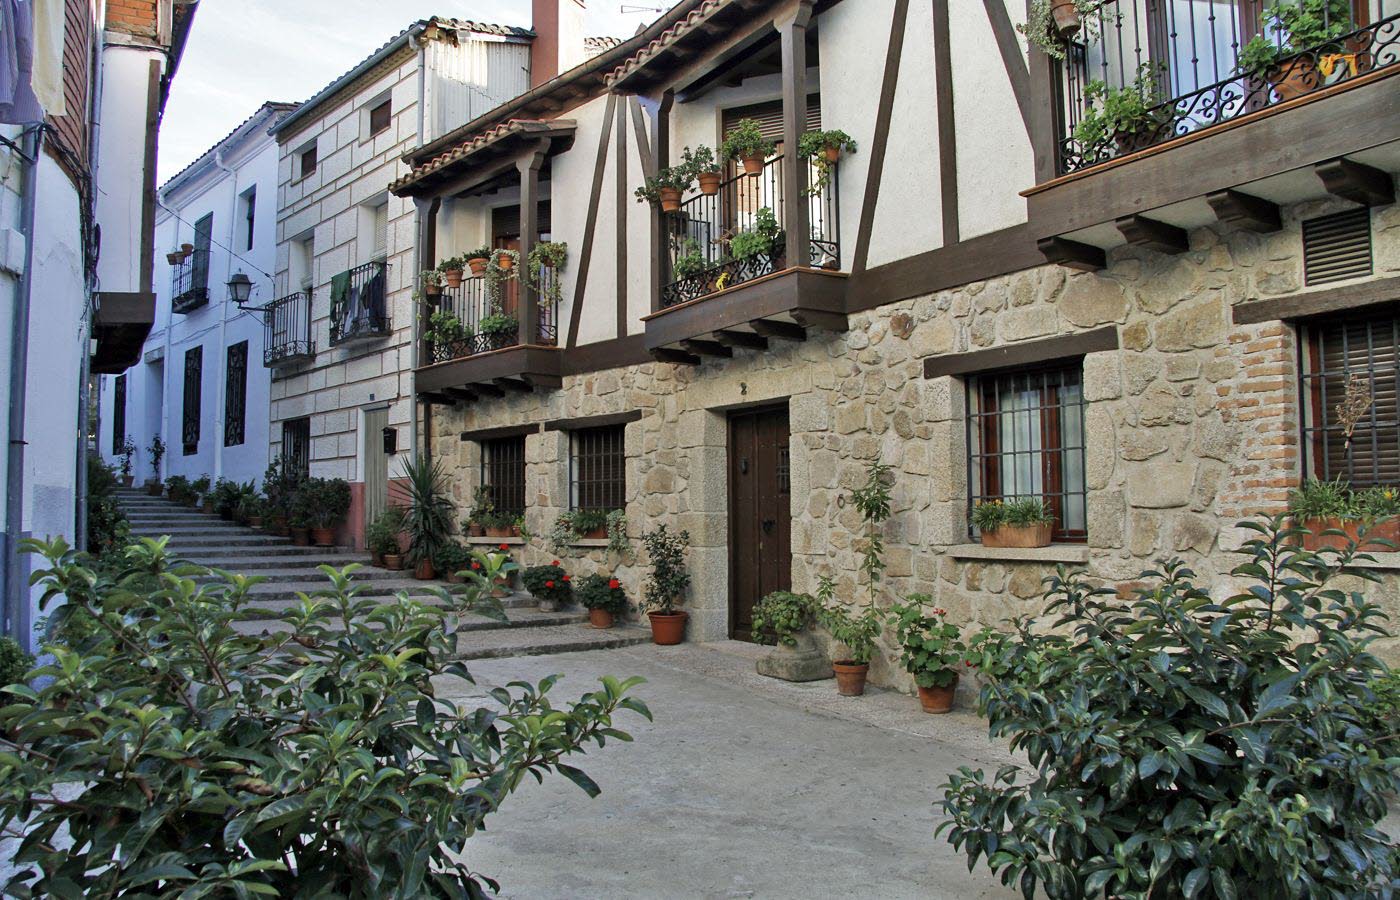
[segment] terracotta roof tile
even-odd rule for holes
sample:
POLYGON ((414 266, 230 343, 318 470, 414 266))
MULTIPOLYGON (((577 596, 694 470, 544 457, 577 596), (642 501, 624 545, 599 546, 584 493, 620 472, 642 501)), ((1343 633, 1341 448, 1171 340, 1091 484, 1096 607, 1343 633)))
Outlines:
POLYGON ((459 143, 415 167, 407 174, 395 180, 390 186, 391 192, 403 189, 483 148, 516 134, 573 127, 575 123, 571 120, 559 119, 546 120, 532 119, 512 119, 459 143))

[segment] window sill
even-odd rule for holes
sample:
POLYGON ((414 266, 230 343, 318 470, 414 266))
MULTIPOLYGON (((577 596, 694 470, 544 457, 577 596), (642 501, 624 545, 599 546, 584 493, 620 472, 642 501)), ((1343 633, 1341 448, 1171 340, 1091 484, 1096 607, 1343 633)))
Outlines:
POLYGON ((1400 552, 1367 552, 1373 559, 1369 560, 1357 558, 1352 561, 1351 568, 1362 569, 1400 571, 1400 552))
POLYGON ((606 548, 610 542, 607 538, 577 538, 569 542, 569 546, 584 548, 606 548))
POLYGON ((1009 561, 1053 563, 1087 563, 1089 559, 1089 549, 1086 545, 1074 544, 1052 544, 1046 547, 1032 548, 1010 548, 988 547, 978 543, 971 543, 949 546, 945 552, 955 559, 1009 561))
POLYGON ((471 536, 467 537, 467 544, 477 546, 498 546, 503 544, 514 546, 522 546, 527 543, 526 539, 522 537, 498 537, 476 536, 471 536))

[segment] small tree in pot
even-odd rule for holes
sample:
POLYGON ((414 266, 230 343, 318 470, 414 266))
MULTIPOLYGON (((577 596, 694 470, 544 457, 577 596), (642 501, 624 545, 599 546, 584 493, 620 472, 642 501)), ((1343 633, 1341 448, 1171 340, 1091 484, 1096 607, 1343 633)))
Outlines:
POLYGON ((685 555, 690 539, 687 531, 672 532, 663 524, 653 531, 644 533, 642 538, 651 566, 644 588, 644 604, 653 632, 654 642, 659 645, 672 645, 680 643, 683 638, 688 613, 678 608, 691 579, 685 567, 685 555))
POLYGON ((134 479, 133 472, 133 458, 137 448, 134 442, 128 437, 123 440, 120 456, 120 473, 122 482, 125 487, 131 487, 134 479))
POLYGON ((444 544, 449 540, 452 530, 453 508, 445 489, 446 477, 440 464, 427 455, 420 454, 411 460, 405 460, 401 468, 409 501, 405 514, 405 529, 410 537, 406 561, 415 567, 414 576, 421 580, 433 579, 435 573, 433 561, 444 544))
POLYGON ((147 492, 153 496, 161 496, 161 483, 160 479, 161 465, 166 452, 166 447, 159 434, 154 434, 147 450, 151 458, 152 470, 152 477, 147 482, 147 492))
POLYGON ((961 668, 967 664, 967 645, 961 638, 959 629, 946 621, 946 609, 934 608, 931 616, 924 614, 922 607, 933 602, 927 594, 911 594, 906 604, 897 604, 891 608, 889 622, 895 627, 897 639, 902 649, 901 664, 915 679, 921 704, 925 712, 939 714, 951 711, 961 668))
POLYGON ((304 507, 313 542, 318 546, 333 546, 335 537, 335 529, 343 522, 351 503, 351 494, 349 484, 344 479, 333 479, 311 478, 303 486, 301 492, 304 496, 304 507))
POLYGON ((860 615, 853 615, 846 606, 832 604, 835 592, 834 581, 828 576, 820 576, 817 595, 823 606, 818 614, 819 620, 831 635, 834 641, 845 646, 847 655, 832 661, 839 693, 848 696, 858 696, 864 693, 870 663, 875 651, 877 639, 883 628, 883 619, 874 605, 868 605, 860 615))
POLYGON ((604 629, 613 627, 615 617, 624 613, 627 608, 627 598, 621 582, 615 577, 594 573, 581 578, 575 590, 578 599, 582 606, 589 610, 590 624, 595 628, 604 629))

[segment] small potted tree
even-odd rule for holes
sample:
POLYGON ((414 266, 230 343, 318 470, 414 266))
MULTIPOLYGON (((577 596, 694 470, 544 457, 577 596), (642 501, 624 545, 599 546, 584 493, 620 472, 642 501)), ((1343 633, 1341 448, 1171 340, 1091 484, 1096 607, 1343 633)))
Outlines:
POLYGON ((133 441, 129 437, 124 439, 121 449, 120 475, 123 486, 130 488, 134 482, 133 467, 133 458, 137 448, 133 441))
MULTIPOLYGON (((371 556, 372 565, 392 568, 387 564, 389 555, 398 556, 401 552, 399 534, 403 528, 403 512, 401 507, 390 506, 370 523, 366 530, 366 543, 371 556)), ((401 558, 393 568, 401 567, 401 558)))
POLYGON ((719 191, 722 181, 721 171, 712 149, 704 145, 698 145, 693 152, 689 147, 684 148, 682 154, 682 166, 689 170, 697 182, 701 194, 709 196, 716 195, 719 191))
POLYGON ((972 519, 979 532, 983 546, 1003 548, 1035 548, 1048 546, 1051 542, 1053 531, 1054 517, 1039 498, 1008 499, 979 503, 973 510, 972 519))
POLYGON ((759 123, 755 119, 747 118, 739 121, 734 128, 725 138, 721 147, 722 155, 728 159, 740 161, 746 175, 756 175, 762 172, 766 160, 776 152, 776 144, 763 136, 759 123))
POLYGON ((317 546, 333 546, 335 538, 335 530, 343 521, 350 508, 351 494, 348 483, 343 479, 324 479, 317 478, 308 480, 302 490, 309 491, 311 498, 306 507, 313 542, 317 546))
POLYGON ((897 604, 890 609, 889 621, 895 627, 896 637, 902 649, 901 664, 915 679, 921 704, 925 712, 935 714, 948 713, 953 707, 960 668, 967 660, 968 647, 961 638, 959 629, 946 621, 946 609, 934 608, 930 617, 923 614, 923 606, 932 602, 925 594, 912 594, 906 604, 897 604))
POLYGON ((530 594, 537 599, 541 611, 552 612, 568 605, 572 598, 571 578, 560 565, 558 559, 550 564, 525 568, 522 573, 521 578, 523 585, 530 594))
POLYGON ((402 464, 401 474, 408 499, 404 523, 409 543, 406 561, 414 567, 414 577, 420 580, 431 580, 435 574, 434 561, 438 552, 449 539, 452 530, 453 508, 445 489, 446 477, 440 464, 426 455, 421 454, 402 464))
POLYGON ((166 448, 159 434, 155 434, 152 439, 147 449, 151 459, 152 469, 152 477, 145 483, 149 495, 159 497, 162 491, 160 476, 162 460, 166 452, 166 448))
POLYGON ((877 639, 883 628, 883 618, 873 605, 867 605, 859 615, 854 615, 845 605, 833 605, 835 586, 831 577, 823 575, 819 580, 817 596, 823 607, 817 617, 836 643, 845 646, 846 655, 832 659, 832 665, 839 693, 846 696, 858 696, 864 693, 870 661, 874 654, 877 639))
POLYGON ((616 577, 593 573, 579 580, 576 591, 579 602, 589 611, 590 626, 599 629, 605 629, 613 627, 616 616, 622 615, 627 610, 627 598, 621 583, 616 577))
POLYGON ((674 645, 682 642, 688 613, 678 608, 683 601, 683 596, 690 583, 690 576, 685 566, 685 555, 690 539, 687 531, 672 532, 663 524, 653 531, 644 533, 642 539, 648 555, 650 567, 644 590, 644 602, 653 633, 654 642, 659 645, 674 645))

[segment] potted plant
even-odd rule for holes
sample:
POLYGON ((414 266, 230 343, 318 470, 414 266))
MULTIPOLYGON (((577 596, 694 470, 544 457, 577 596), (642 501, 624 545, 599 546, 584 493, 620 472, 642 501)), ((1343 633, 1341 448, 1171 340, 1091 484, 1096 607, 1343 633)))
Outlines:
POLYGON ((498 285, 505 281, 516 277, 516 267, 519 261, 519 251, 508 249, 496 249, 490 256, 485 272, 489 282, 498 285))
POLYGON ((516 517, 507 512, 496 511, 493 506, 492 510, 482 515, 481 523, 484 527, 485 535, 492 538, 507 538, 515 536, 514 523, 516 517))
MULTIPOLYGON (((440 262, 438 269, 441 273, 445 287, 449 289, 455 289, 460 288, 464 277, 463 264, 463 257, 450 257, 440 262)), ((472 267, 475 275, 475 266, 472 267)))
POLYGON ((446 477, 440 464, 427 455, 420 454, 402 463, 401 476, 409 500, 405 513, 404 526, 408 536, 407 562, 414 567, 414 576, 421 581, 434 578, 434 559, 451 534, 453 508, 445 489, 446 477))
POLYGON ((740 260, 748 259, 763 255, 775 257, 775 265, 781 265, 777 260, 785 254, 785 233, 779 224, 773 210, 766 206, 759 209, 754 218, 753 227, 749 230, 741 232, 730 239, 729 250, 733 258, 740 260))
POLYGON ((699 189, 703 195, 712 196, 718 193, 722 182, 720 167, 711 148, 704 145, 698 145, 693 152, 689 147, 684 148, 682 154, 682 166, 689 170, 698 183, 699 189))
POLYGON ((588 609, 591 626, 598 629, 605 629, 613 627, 616 616, 622 615, 627 610, 627 599, 621 583, 616 577, 593 573, 579 580, 576 592, 580 604, 588 609))
POLYGON ((568 257, 568 243, 547 241, 534 244, 527 259, 527 274, 531 285, 549 305, 557 307, 562 300, 562 279, 560 275, 567 263, 568 257), (547 269, 553 272, 553 277, 544 278, 542 272, 547 269))
POLYGON ((1066 42, 1077 35, 1079 44, 1091 45, 1096 41, 1100 32, 1099 0, 1032 0, 1025 23, 1015 27, 1026 38, 1029 44, 1038 48, 1054 59, 1064 59, 1066 42))
POLYGON ((750 117, 739 121, 731 132, 725 137, 721 147, 721 153, 726 159, 741 161, 745 174, 756 175, 763 170, 766 160, 776 153, 776 146, 774 142, 764 137, 758 122, 750 117))
POLYGON ((133 457, 137 447, 130 438, 125 438, 120 448, 120 476, 122 484, 126 487, 131 487, 134 479, 133 472, 133 457))
POLYGON ((168 265, 176 266, 182 263, 185 257, 182 249, 178 249, 167 252, 166 256, 168 265))
POLYGON ((527 540, 533 537, 528 528, 525 515, 521 514, 514 519, 511 524, 511 533, 513 537, 521 537, 527 540))
POLYGON ((845 696, 858 696, 864 693, 870 661, 874 654, 877 639, 882 630, 883 621, 879 612, 873 605, 867 605, 859 615, 854 615, 845 605, 833 605, 835 585, 830 576, 823 575, 819 579, 817 597, 821 604, 817 619, 829 632, 834 642, 845 647, 847 655, 831 660, 839 693, 845 696))
POLYGON ((173 502, 183 504, 189 503, 192 493, 189 480, 185 476, 173 475, 165 480, 165 488, 169 499, 173 502))
MULTIPOLYGON (((422 292, 425 296, 434 297, 441 295, 444 279, 443 273, 437 269, 425 269, 420 274, 420 280, 422 292)), ((458 281, 460 285, 460 268, 458 274, 458 281)))
POLYGON ((478 537, 486 535, 484 525, 486 518, 494 513, 494 503, 489 486, 483 484, 476 488, 473 495, 473 507, 463 524, 469 535, 478 537))
POLYGON ((672 275, 677 280, 687 279, 702 274, 709 267, 709 263, 700 244, 695 238, 687 237, 679 243, 672 264, 672 275))
POLYGON ((506 314, 497 306, 493 304, 493 311, 479 321, 478 326, 480 333, 491 338, 493 347, 505 345, 518 332, 519 324, 515 317, 506 314))
POLYGON ((617 509, 608 513, 606 529, 608 542, 607 551, 623 556, 631 552, 631 545, 628 536, 628 521, 624 510, 617 509))
MULTIPOLYGON (((387 564, 387 557, 400 555, 399 534, 403 527, 403 511, 401 507, 390 506, 370 523, 366 530, 366 544, 371 556, 372 565, 390 568, 387 564)), ((399 568, 401 564, 400 558, 398 564, 391 568, 399 568)))
POLYGON ((1238 74, 1264 78, 1282 103, 1321 87, 1318 60, 1339 55, 1342 48, 1336 41, 1352 28, 1351 4, 1346 0, 1304 0, 1297 4, 1276 4, 1263 11, 1261 33, 1254 36, 1238 53, 1238 74))
POLYGON ((351 503, 351 493, 348 483, 343 479, 330 479, 312 478, 303 483, 302 490, 305 517, 311 529, 311 537, 316 546, 333 546, 335 538, 335 529, 343 522, 351 503))
POLYGON ((154 434, 147 450, 151 457, 152 471, 152 478, 146 482, 148 494, 159 497, 161 493, 160 471, 163 458, 166 452, 166 448, 159 434, 154 434))
POLYGON ((305 547, 311 545, 309 523, 302 508, 298 507, 289 517, 289 532, 293 545, 305 547))
POLYGON ((572 519, 572 527, 575 533, 579 538, 593 540, 605 539, 608 535, 608 511, 596 509, 589 510, 575 510, 572 519))
POLYGON ((470 328, 454 313, 446 309, 433 309, 428 315, 428 326, 424 332, 424 337, 437 349, 451 348, 455 344, 468 340, 473 336, 470 328))
POLYGON ((656 175, 648 177, 642 186, 633 191, 638 202, 647 202, 659 207, 663 213, 679 212, 683 193, 692 185, 693 177, 691 169, 684 165, 662 168, 656 175))
POLYGON ((856 143, 848 134, 840 130, 815 130, 804 133, 799 142, 799 155, 809 161, 816 171, 816 177, 805 192, 807 196, 815 196, 824 190, 829 183, 831 171, 840 158, 842 152, 856 152, 856 143))
POLYGON ((232 520, 236 506, 240 498, 239 486, 236 482, 220 477, 214 483, 209 495, 209 499, 213 505, 213 512, 225 520, 232 520))
POLYGON ((201 508, 205 513, 213 514, 213 499, 211 495, 211 480, 209 476, 204 475, 190 482, 191 494, 191 505, 201 508))
POLYGON ((465 261, 473 276, 479 276, 484 274, 493 252, 489 245, 484 245, 464 255, 465 261))
POLYGON ((296 490, 300 480, 299 475, 285 465, 282 456, 278 455, 269 464, 264 473, 263 487, 267 500, 266 517, 271 519, 272 531, 275 535, 284 536, 289 535, 289 522, 296 499, 296 490))
POLYGON ((497 552, 474 552, 469 575, 474 579, 489 587, 491 596, 501 599, 510 595, 510 581, 520 566, 511 559, 506 545, 501 545, 497 552))
POLYGON ((644 590, 644 604, 652 628, 654 642, 659 645, 672 645, 681 643, 689 613, 677 608, 683 601, 683 596, 690 583, 690 576, 685 567, 685 555, 690 539, 687 531, 672 532, 663 524, 653 531, 644 533, 642 539, 648 555, 650 567, 644 590))
POLYGON ((1005 548, 1033 548, 1049 546, 1052 538, 1054 517, 1040 498, 1023 498, 979 503, 972 512, 973 525, 978 529, 983 546, 1005 548))
POLYGON ((538 600, 540 611, 552 612, 568 605, 572 598, 571 578, 556 560, 551 564, 524 568, 521 578, 523 584, 530 594, 538 600))
POLYGON ((1158 82, 1153 73, 1153 65, 1145 63, 1139 68, 1137 76, 1131 83, 1119 88, 1110 88, 1101 80, 1091 81, 1084 90, 1085 109, 1079 122, 1072 131, 1072 136, 1086 154, 1092 155, 1103 150, 1111 138, 1120 156, 1150 144, 1153 138, 1172 118, 1171 105, 1158 103, 1158 82))
POLYGON ((1315 551, 1328 549, 1341 551, 1353 546, 1362 551, 1392 551, 1400 549, 1400 490, 1391 486, 1378 486, 1356 492, 1340 479, 1330 481, 1310 479, 1290 493, 1289 512, 1295 528, 1300 530, 1304 549, 1315 551))
POLYGON ((446 582, 455 584, 463 581, 464 574, 468 571, 474 557, 470 549, 465 546, 454 541, 448 541, 439 550, 434 560, 435 567, 446 582))
POLYGON ((266 503, 262 496, 255 493, 244 498, 241 505, 241 514, 249 527, 259 529, 263 528, 266 503))
POLYGON ((896 604, 890 610, 889 622, 895 627, 896 637, 902 650, 901 664, 915 679, 921 704, 925 712, 937 714, 950 712, 953 706, 960 666, 966 662, 968 649, 961 637, 959 629, 946 621, 946 609, 934 608, 930 617, 923 614, 923 606, 932 602, 925 594, 912 594, 906 604, 896 604))

